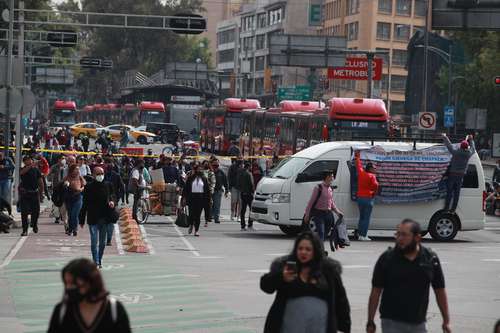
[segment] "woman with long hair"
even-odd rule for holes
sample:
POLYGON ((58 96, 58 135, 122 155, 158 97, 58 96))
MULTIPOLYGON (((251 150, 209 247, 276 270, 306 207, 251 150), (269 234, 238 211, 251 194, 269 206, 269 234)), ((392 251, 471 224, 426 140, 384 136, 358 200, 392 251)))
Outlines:
POLYGON ((83 203, 82 198, 82 193, 86 184, 85 179, 81 176, 78 164, 71 164, 69 168, 67 176, 64 179, 64 185, 66 189, 65 202, 66 207, 68 212, 68 225, 67 235, 77 236, 77 229, 79 222, 79 216, 81 208, 83 203))
POLYGON ((189 210, 189 224, 190 224, 188 232, 191 234, 194 228, 195 231, 194 236, 199 236, 199 228, 201 221, 201 211, 208 206, 208 203, 210 199, 210 194, 209 183, 203 174, 199 164, 195 163, 192 168, 192 171, 187 179, 183 190, 182 199, 182 206, 188 206, 189 210))
POLYGON ((324 251, 321 240, 312 232, 308 231, 299 235, 296 240, 292 252, 288 255, 277 259, 271 264, 270 272, 263 275, 260 282, 261 289, 268 294, 276 293, 275 300, 268 313, 264 329, 264 333, 297 333, 312 332, 317 333, 350 332, 351 325, 350 314, 350 307, 341 277, 341 266, 339 262, 324 256, 324 251))
POLYGON ((72 260, 63 268, 61 276, 64 286, 64 293, 62 301, 55 306, 49 325, 48 333, 70 332, 75 333, 83 332, 102 333, 127 333, 131 332, 129 320, 127 313, 123 305, 114 298, 109 296, 109 292, 105 288, 102 276, 97 267, 92 261, 84 258, 72 260))

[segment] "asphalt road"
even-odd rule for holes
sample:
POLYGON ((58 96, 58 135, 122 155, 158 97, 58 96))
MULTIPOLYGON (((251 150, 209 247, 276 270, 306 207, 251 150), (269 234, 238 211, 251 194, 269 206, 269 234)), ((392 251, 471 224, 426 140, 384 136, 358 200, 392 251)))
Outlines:
MULTIPOLYGON (((145 227, 157 255, 164 258, 165 263, 176 268, 180 273, 191 275, 198 285, 213 296, 223 305, 235 313, 233 318, 255 332, 261 331, 273 297, 265 294, 259 289, 259 277, 267 271, 273 259, 290 251, 293 244, 293 239, 285 236, 276 227, 257 224, 254 232, 241 232, 238 223, 229 221, 228 202, 223 205, 223 222, 219 225, 212 224, 207 228, 201 227, 201 237, 181 236, 185 232, 155 216, 145 227)), ((500 219, 489 217, 485 230, 460 233, 453 242, 445 243, 435 242, 427 236, 424 243, 436 251, 442 262, 445 274, 453 326, 456 332, 491 332, 495 321, 500 318, 500 219)), ((373 267, 379 255, 389 246, 393 244, 392 231, 369 233, 375 241, 369 242, 352 242, 351 247, 329 255, 341 262, 344 269, 343 278, 352 308, 353 332, 362 332, 366 321, 367 304, 373 267)), ((429 332, 440 332, 441 318, 433 295, 431 295, 428 317, 429 332)))

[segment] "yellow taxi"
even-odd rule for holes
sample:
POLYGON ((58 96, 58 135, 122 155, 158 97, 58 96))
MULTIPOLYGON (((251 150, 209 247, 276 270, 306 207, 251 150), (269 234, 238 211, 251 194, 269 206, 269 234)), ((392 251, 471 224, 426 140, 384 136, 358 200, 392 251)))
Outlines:
POLYGON ((153 143, 156 139, 156 135, 152 133, 145 131, 140 130, 129 125, 117 124, 105 127, 98 129, 98 133, 105 131, 111 136, 112 140, 117 141, 121 140, 121 134, 124 128, 130 133, 131 138, 131 142, 137 142, 143 144, 153 143))
POLYGON ((90 137, 95 138, 97 137, 98 129, 104 128, 102 126, 96 123, 85 122, 83 123, 78 123, 74 125, 70 126, 70 130, 73 137, 78 138, 82 135, 86 134, 86 135, 90 137))

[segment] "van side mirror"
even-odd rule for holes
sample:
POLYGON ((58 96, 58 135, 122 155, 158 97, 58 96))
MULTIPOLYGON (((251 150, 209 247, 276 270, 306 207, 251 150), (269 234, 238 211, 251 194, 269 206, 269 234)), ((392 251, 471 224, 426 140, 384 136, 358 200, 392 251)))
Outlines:
POLYGON ((301 183, 309 181, 310 177, 307 173, 299 173, 296 178, 295 182, 297 183, 301 183))

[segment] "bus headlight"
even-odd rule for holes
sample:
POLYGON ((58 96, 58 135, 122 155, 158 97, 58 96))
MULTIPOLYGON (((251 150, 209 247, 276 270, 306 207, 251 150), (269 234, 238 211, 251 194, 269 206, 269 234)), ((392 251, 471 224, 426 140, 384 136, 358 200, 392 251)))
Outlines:
POLYGON ((290 201, 290 194, 278 193, 272 195, 272 203, 289 203, 290 201))

